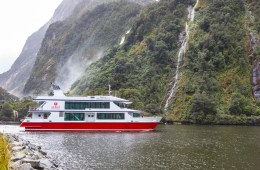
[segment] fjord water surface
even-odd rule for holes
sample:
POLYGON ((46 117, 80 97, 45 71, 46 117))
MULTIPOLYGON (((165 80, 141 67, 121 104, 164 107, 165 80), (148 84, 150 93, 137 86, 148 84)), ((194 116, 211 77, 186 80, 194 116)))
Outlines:
POLYGON ((1 132, 10 133, 15 133, 23 139, 31 141, 31 143, 41 145, 44 151, 47 151, 48 155, 58 160, 65 169, 73 169, 77 170, 92 169, 258 169, 260 166, 260 127, 236 126, 207 126, 185 125, 159 125, 155 132, 136 132, 132 133, 128 132, 56 132, 20 132, 18 126, 6 126, 0 125, 1 132))

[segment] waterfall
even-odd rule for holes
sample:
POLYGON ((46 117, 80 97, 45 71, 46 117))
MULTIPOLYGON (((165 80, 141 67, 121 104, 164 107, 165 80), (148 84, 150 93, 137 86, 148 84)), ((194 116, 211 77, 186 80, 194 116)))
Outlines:
POLYGON ((121 45, 124 43, 125 37, 124 35, 121 39, 120 44, 121 45))
MULTIPOLYGON (((168 97, 166 101, 166 103, 164 107, 164 111, 166 112, 169 106, 169 104, 177 88, 178 81, 181 73, 180 70, 183 60, 186 50, 187 45, 189 38, 189 25, 186 21, 185 27, 185 31, 181 33, 179 37, 179 41, 181 42, 181 46, 179 50, 177 63, 177 67, 175 73, 175 75, 170 85, 171 85, 171 88, 168 93, 168 97)), ((188 15, 188 20, 190 21, 194 21, 195 11, 195 9, 199 1, 200 0, 197 0, 195 5, 194 6, 194 7, 189 6, 188 9, 189 14, 188 15)))
POLYGON ((166 103, 164 107, 164 110, 167 111, 169 104, 169 103, 172 98, 177 86, 178 81, 180 74, 180 69, 183 59, 185 53, 188 40, 189 36, 189 26, 186 22, 184 35, 182 35, 180 36, 182 40, 181 41, 181 47, 178 54, 177 68, 176 69, 175 75, 171 84, 173 84, 169 92, 169 95, 166 101, 166 103))
POLYGON ((196 3, 192 9, 191 13, 190 17, 191 15, 190 20, 193 21, 194 21, 195 13, 195 8, 197 7, 199 0, 197 0, 196 3))
POLYGON ((130 28, 124 35, 121 39, 120 44, 121 46, 123 44, 125 40, 125 36, 130 33, 130 29, 131 30, 130 28))

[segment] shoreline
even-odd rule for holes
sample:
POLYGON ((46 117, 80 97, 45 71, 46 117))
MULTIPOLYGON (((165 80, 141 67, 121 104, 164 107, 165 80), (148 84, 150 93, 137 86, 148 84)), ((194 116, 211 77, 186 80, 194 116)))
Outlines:
POLYGON ((57 161, 48 156, 46 152, 42 150, 41 146, 36 145, 22 139, 18 136, 14 134, 7 134, 8 138, 9 151, 10 153, 9 168, 14 169, 21 169, 25 170, 34 169, 55 170, 64 170, 59 164, 57 161))
POLYGON ((21 122, 15 121, 0 121, 0 125, 19 125, 20 123, 21 122))
POLYGON ((180 124, 187 125, 191 124, 196 125, 226 125, 233 126, 231 125, 238 126, 236 125, 247 126, 260 126, 260 116, 252 116, 240 115, 220 114, 215 115, 211 114, 207 115, 204 115, 204 117, 195 117, 195 116, 191 118, 171 118, 169 117, 164 119, 164 123, 169 124, 180 124))

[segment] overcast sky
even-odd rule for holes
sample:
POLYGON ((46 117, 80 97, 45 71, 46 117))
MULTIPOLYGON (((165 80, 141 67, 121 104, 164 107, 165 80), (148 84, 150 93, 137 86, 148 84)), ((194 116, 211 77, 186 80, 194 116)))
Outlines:
POLYGON ((63 0, 0 0, 0 20, 1 24, 0 29, 0 74, 10 69, 11 66, 15 60, 19 55, 24 45, 26 40, 32 33, 36 31, 48 21, 52 16, 55 10, 62 1, 63 0))

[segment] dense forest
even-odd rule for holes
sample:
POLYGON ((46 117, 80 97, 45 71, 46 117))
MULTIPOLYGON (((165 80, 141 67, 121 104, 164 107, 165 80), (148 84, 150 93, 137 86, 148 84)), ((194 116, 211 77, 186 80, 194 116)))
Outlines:
POLYGON ((168 89, 167 84, 175 69, 175 64, 177 60, 176 53, 177 55, 180 44, 178 42, 178 37, 184 28, 185 22, 188 12, 187 7, 194 4, 194 1, 190 0, 182 1, 162 1, 151 5, 141 13, 140 17, 136 20, 126 38, 126 42, 121 46, 115 46, 107 51, 106 55, 96 63, 91 65, 86 71, 85 76, 73 85, 72 89, 72 93, 77 94, 82 94, 86 95, 91 94, 105 93, 109 83, 116 94, 122 97, 135 101, 133 107, 155 114, 162 113, 160 108, 168 89))
POLYGON ((116 95, 133 100, 135 104, 132 107, 147 111, 153 114, 165 114, 167 120, 197 123, 236 124, 259 124, 260 104, 254 97, 251 83, 253 62, 260 57, 259 49, 259 45, 255 44, 257 48, 252 48, 252 43, 249 36, 250 32, 259 38, 259 2, 255 0, 248 1, 240 0, 236 1, 228 0, 200 0, 196 10, 195 21, 191 24, 188 46, 183 64, 181 77, 178 83, 178 88, 171 101, 169 109, 166 112, 163 107, 166 101, 172 78, 175 74, 177 63, 177 55, 181 45, 179 39, 181 34, 185 28, 185 22, 187 22, 188 6, 190 5, 194 6, 196 0, 177 0, 174 1, 166 0, 151 5, 143 11, 132 27, 129 35, 127 35, 125 43, 121 46, 115 46, 109 49, 104 57, 90 66, 86 71, 84 76, 74 83, 72 87, 71 94, 77 94, 90 95, 106 93, 106 87, 110 84, 116 95))
MULTIPOLYGON (((255 53, 251 56, 251 49, 248 35, 251 28, 249 26, 249 12, 247 8, 247 4, 244 0, 236 1, 229 0, 227 1, 211 1, 201 0, 199 6, 196 10, 196 19, 193 27, 193 31, 189 43, 189 48, 186 55, 185 68, 183 75, 181 79, 181 83, 172 106, 171 114, 167 115, 168 119, 179 120, 191 120, 197 123, 223 123, 227 122, 233 124, 243 124, 249 121, 257 121, 255 116, 259 116, 260 112, 259 103, 253 98, 252 91, 251 78, 252 62, 260 55, 255 53)), ((255 11, 250 12, 255 13, 255 11)))
MULTIPOLYGON (((143 110, 148 114, 157 115, 163 115, 169 121, 176 121, 203 124, 260 124, 260 2, 256 0, 162 0, 143 7, 139 5, 125 1, 114 2, 109 4, 102 4, 89 11, 83 12, 63 22, 57 22, 51 25, 47 31, 44 39, 32 74, 24 90, 25 94, 33 91, 38 93, 49 88, 52 81, 63 83, 72 76, 68 68, 77 69, 72 64, 76 62, 85 66, 81 77, 73 83, 68 95, 104 95, 108 93, 108 86, 111 85, 112 94, 133 101, 132 108, 143 110), (187 42, 182 63, 178 59, 178 55, 186 37, 187 42), (190 20, 191 10, 197 4, 195 10, 195 20, 190 20), (168 101, 173 84, 177 84, 172 97, 168 101), (122 45, 119 42, 122 36, 126 37, 122 45), (98 54, 101 49, 102 55, 93 59, 92 57, 98 54), (59 70, 67 74, 59 75, 59 70), (180 73, 176 80, 176 72, 180 73)), ((4 102, 0 104, 2 120, 7 120, 7 113, 12 115, 11 110, 18 110, 20 119, 34 103, 28 99, 18 102, 4 102)))

